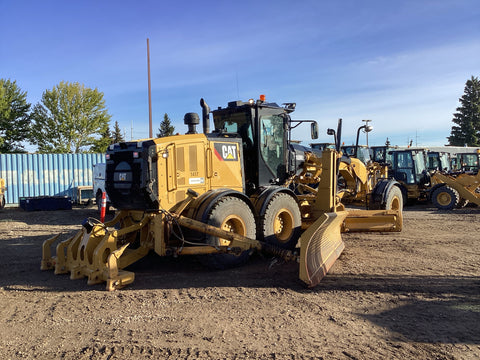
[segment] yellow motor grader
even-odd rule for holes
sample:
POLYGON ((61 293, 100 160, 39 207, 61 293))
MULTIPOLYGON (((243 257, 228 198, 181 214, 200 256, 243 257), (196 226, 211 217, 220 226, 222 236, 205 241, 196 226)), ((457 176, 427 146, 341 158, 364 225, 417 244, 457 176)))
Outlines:
MULTIPOLYGON (((337 189, 337 196, 343 205, 364 207, 367 209, 403 209, 404 199, 406 195, 402 191, 400 183, 393 178, 389 177, 387 164, 380 164, 367 159, 367 156, 363 156, 361 160, 357 154, 359 133, 363 128, 367 132, 371 132, 372 126, 364 125, 358 128, 356 145, 352 146, 352 150, 350 155, 341 154, 337 161, 338 182, 337 189)), ((289 182, 290 185, 297 189, 299 193, 303 194, 316 192, 315 187, 317 186, 322 173, 322 157, 317 155, 314 148, 312 151, 307 153, 302 171, 294 176, 289 182)), ((340 150, 342 119, 339 119, 337 130, 328 129, 327 134, 335 136, 335 142, 332 147, 340 154, 340 150)))
POLYGON ((124 269, 151 251, 161 256, 200 255, 204 262, 215 268, 224 268, 243 264, 255 249, 269 252, 288 260, 299 261, 299 277, 309 286, 316 286, 345 248, 340 233, 350 231, 402 231, 402 209, 386 210, 345 211, 337 195, 337 164, 339 153, 334 150, 325 150, 317 160, 322 162, 322 171, 314 195, 301 196, 286 185, 294 174, 302 171, 311 153, 307 148, 294 147, 290 141, 291 129, 305 122, 311 123, 312 138, 317 138, 318 124, 311 120, 292 120, 289 114, 295 110, 295 103, 279 105, 261 100, 231 101, 227 107, 212 111, 202 98, 203 133, 198 134, 196 130, 201 118, 195 113, 186 113, 184 120, 189 129, 187 134, 160 138, 118 143, 110 146, 106 154, 106 189, 113 206, 118 209, 114 219, 104 224, 94 219, 86 219, 76 235, 59 243, 56 247, 56 255, 52 257, 51 248, 59 235, 45 241, 42 248, 41 270, 54 269, 56 274, 69 273, 72 279, 87 277, 90 284, 105 282, 107 290, 118 289, 134 281, 134 274, 124 269), (210 132, 210 111, 213 115, 214 130, 210 132))

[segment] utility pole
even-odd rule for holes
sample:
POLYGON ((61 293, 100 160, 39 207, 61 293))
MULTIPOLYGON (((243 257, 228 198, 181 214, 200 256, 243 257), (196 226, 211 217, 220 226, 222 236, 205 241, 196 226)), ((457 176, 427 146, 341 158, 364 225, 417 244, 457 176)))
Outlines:
POLYGON ((151 87, 150 66, 150 57, 149 44, 149 40, 147 37, 147 56, 148 76, 148 95, 149 115, 149 138, 153 138, 152 121, 152 115, 151 94, 151 87))
MULTIPOLYGON (((366 131, 366 141, 367 149, 369 145, 368 140, 368 131, 366 131)), ((372 120, 363 120, 361 121, 365 122, 365 126, 367 127, 369 122, 372 122, 372 120)))

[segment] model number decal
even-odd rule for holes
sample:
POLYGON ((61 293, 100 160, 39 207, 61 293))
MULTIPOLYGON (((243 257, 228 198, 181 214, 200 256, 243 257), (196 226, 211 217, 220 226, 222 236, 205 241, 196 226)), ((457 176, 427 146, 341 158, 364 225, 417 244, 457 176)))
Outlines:
POLYGON ((220 161, 238 161, 238 152, 237 145, 235 144, 218 143, 214 143, 214 150, 215 154, 220 161))
POLYGON ((195 185, 204 184, 205 182, 205 181, 204 177, 198 177, 194 178, 189 178, 189 185, 195 185))

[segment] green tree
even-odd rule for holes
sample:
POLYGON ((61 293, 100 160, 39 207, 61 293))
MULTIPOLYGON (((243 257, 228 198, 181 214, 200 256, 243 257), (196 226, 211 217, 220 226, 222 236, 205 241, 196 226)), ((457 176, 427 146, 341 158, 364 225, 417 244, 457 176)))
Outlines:
POLYGON ((26 99, 27 93, 21 91, 16 82, 4 79, 0 79, 0 153, 12 153, 25 152, 24 147, 21 142, 28 139, 29 111, 31 106, 26 99))
POLYGON ((157 137, 164 137, 173 135, 175 130, 174 128, 175 127, 171 125, 171 122, 167 114, 165 112, 163 121, 160 124, 160 126, 158 130, 157 137))
POLYGON ((478 77, 472 77, 466 83, 463 96, 459 99, 461 106, 457 108, 452 120, 456 125, 452 125, 451 135, 447 138, 450 145, 457 146, 480 146, 480 82, 478 77))
POLYGON ((119 125, 117 121, 115 121, 115 123, 112 137, 113 141, 113 143, 116 143, 125 142, 125 139, 123 135, 119 125))
POLYGON ((90 152, 97 153, 105 153, 109 145, 113 144, 113 140, 111 132, 108 126, 105 131, 102 133, 100 138, 94 141, 94 142, 90 149, 90 152))
POLYGON ((105 138, 111 116, 105 107, 105 103, 102 92, 86 87, 82 84, 65 82, 62 81, 51 90, 47 90, 43 93, 41 102, 35 106, 32 112, 32 124, 31 139, 32 143, 38 145, 39 152, 69 153, 75 153, 91 151, 92 147, 98 150, 98 147, 105 138))

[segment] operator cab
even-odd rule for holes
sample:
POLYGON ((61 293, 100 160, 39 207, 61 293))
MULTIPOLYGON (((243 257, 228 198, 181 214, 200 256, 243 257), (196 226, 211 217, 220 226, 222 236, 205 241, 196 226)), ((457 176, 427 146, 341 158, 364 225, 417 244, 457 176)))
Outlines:
MULTIPOLYGON (((275 103, 266 103, 263 95, 256 102, 252 99, 247 102, 237 101, 229 102, 227 107, 213 110, 214 134, 237 134, 242 138, 244 161, 244 168, 247 194, 251 194, 259 188, 265 186, 282 184, 296 168, 296 149, 290 146, 291 122, 306 122, 304 121, 292 121, 289 115, 295 108, 295 103, 286 104, 282 107, 275 103)), ((306 120, 312 123, 312 138, 316 135, 317 129, 316 122, 306 120)))
POLYGON ((394 178, 408 185, 417 185, 424 186, 429 182, 427 169, 426 168, 426 151, 418 150, 398 150, 390 152, 392 156, 392 167, 391 171, 394 178))
POLYGON ((367 164, 371 162, 371 158, 370 153, 368 147, 360 145, 354 146, 356 145, 351 145, 353 146, 343 146, 341 147, 343 154, 349 157, 355 157, 357 158, 365 164, 367 164), (356 149, 357 153, 355 155, 355 151, 356 149))
POLYGON ((476 153, 458 153, 457 156, 457 162, 459 165, 461 170, 466 171, 478 172, 480 168, 479 166, 480 160, 480 151, 476 153))
POLYGON ((390 169, 392 166, 392 155, 391 151, 396 149, 388 146, 373 146, 369 149, 371 149, 371 157, 373 162, 376 162, 382 165, 388 166, 390 169))
POLYGON ((428 157, 428 170, 431 171, 442 171, 447 172, 451 170, 450 159, 450 154, 445 152, 431 151, 429 151, 427 155, 428 157))

